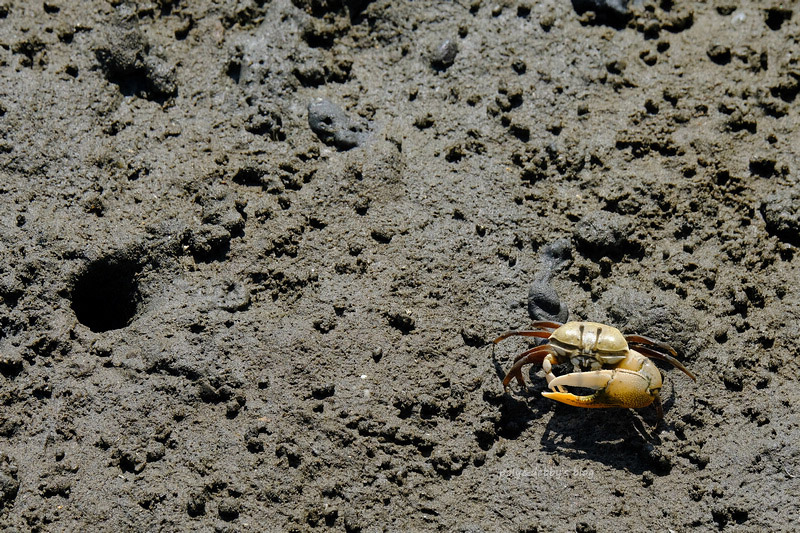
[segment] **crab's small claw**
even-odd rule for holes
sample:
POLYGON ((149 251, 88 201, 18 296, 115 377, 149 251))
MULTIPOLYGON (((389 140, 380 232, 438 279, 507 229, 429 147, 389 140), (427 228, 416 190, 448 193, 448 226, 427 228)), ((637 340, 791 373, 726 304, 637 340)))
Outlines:
POLYGON ((655 373, 647 371, 643 372, 624 369, 613 369, 573 373, 555 378, 548 384, 551 390, 565 387, 578 387, 596 389, 594 394, 579 396, 566 392, 542 392, 544 397, 573 406, 589 408, 605 408, 609 407, 640 408, 648 406, 657 398, 661 385, 661 379, 656 368, 655 373))

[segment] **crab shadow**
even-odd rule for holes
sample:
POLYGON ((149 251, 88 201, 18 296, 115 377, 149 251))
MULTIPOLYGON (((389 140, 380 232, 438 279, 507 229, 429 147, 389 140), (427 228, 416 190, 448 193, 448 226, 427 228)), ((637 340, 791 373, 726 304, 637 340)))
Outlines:
POLYGON ((607 465, 618 470, 624 470, 640 475, 646 472, 651 472, 657 475, 667 475, 672 467, 672 461, 659 450, 660 441, 659 432, 666 427, 664 421, 658 422, 655 408, 648 408, 639 413, 629 409, 582 409, 559 404, 553 407, 553 415, 547 422, 541 440, 541 450, 548 454, 561 456, 573 460, 587 460, 607 465))

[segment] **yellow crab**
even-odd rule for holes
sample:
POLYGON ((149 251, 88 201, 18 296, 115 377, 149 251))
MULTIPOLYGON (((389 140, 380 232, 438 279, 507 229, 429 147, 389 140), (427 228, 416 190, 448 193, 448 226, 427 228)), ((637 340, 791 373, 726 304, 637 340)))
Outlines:
POLYGON ((515 363, 502 382, 506 389, 512 378, 516 378, 520 385, 525 386, 521 368, 529 363, 541 363, 548 385, 553 392, 543 392, 543 396, 569 405, 592 408, 614 407, 641 408, 656 402, 659 418, 663 416, 659 395, 662 384, 662 375, 648 357, 667 361, 696 381, 695 376, 676 359, 677 352, 666 344, 638 335, 623 335, 617 328, 594 322, 569 322, 565 324, 537 321, 532 324, 531 329, 506 332, 494 340, 495 344, 511 336, 530 336, 548 339, 547 343, 524 351, 515 358, 515 363), (567 362, 572 363, 574 372, 557 378, 552 372, 552 366, 567 362), (595 394, 580 396, 567 392, 564 387, 595 388, 595 394))

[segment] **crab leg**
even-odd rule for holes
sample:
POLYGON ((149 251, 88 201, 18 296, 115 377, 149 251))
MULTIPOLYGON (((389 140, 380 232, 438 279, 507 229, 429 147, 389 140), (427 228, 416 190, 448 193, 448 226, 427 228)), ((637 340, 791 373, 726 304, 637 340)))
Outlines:
POLYGON ((546 339, 550 337, 553 331, 562 326, 559 323, 543 321, 536 321, 531 324, 531 330, 514 330, 503 333, 493 341, 494 344, 498 343, 507 338, 513 336, 530 336, 544 338, 546 339))
POLYGON ((667 344, 641 335, 624 335, 626 342, 636 344, 643 347, 644 345, 656 347, 676 357, 679 355, 676 350, 667 344))
POLYGON ((512 331, 509 331, 502 334, 492 341, 496 344, 512 336, 520 336, 537 337, 547 339, 551 336, 552 331, 530 330, 516 330, 512 331))
POLYGON ((542 392, 543 396, 556 401, 577 407, 594 408, 616 407, 635 408, 645 407, 651 404, 657 396, 661 385, 659 376, 658 383, 651 383, 652 379, 647 374, 625 369, 615 369, 573 373, 555 378, 548 384, 551 389, 567 386, 589 388, 598 390, 593 394, 582 396, 564 392, 542 392))
POLYGON ((668 345, 648 338, 636 335, 630 335, 625 337, 626 341, 630 344, 638 351, 646 356, 661 360, 668 362, 685 373, 696 382, 696 377, 676 358, 677 352, 668 345))
POLYGON ((660 395, 656 394, 655 397, 654 403, 656 408, 658 421, 657 424, 663 419, 663 409, 662 402, 660 398, 660 395))
POLYGON ((515 363, 504 378, 503 385, 507 388, 512 378, 516 378, 520 385, 524 387, 525 383, 521 369, 526 364, 534 363, 541 364, 548 356, 554 354, 552 347, 545 344, 528 350, 521 353, 515 358, 515 363))
POLYGON ((561 323, 549 321, 534 321, 531 325, 532 328, 543 328, 556 330, 564 325, 561 323))

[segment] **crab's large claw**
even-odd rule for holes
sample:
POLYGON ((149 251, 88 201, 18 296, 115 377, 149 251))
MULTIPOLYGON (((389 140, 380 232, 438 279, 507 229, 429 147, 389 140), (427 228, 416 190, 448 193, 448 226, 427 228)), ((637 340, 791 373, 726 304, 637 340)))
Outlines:
POLYGON ((661 386, 660 373, 641 372, 619 369, 571 373, 554 379, 549 384, 550 389, 559 390, 555 392, 542 392, 543 396, 569 405, 588 408, 605 408, 609 407, 640 408, 650 405, 658 396, 661 386), (594 394, 579 396, 566 392, 561 392, 564 387, 576 387, 596 389, 594 394))

